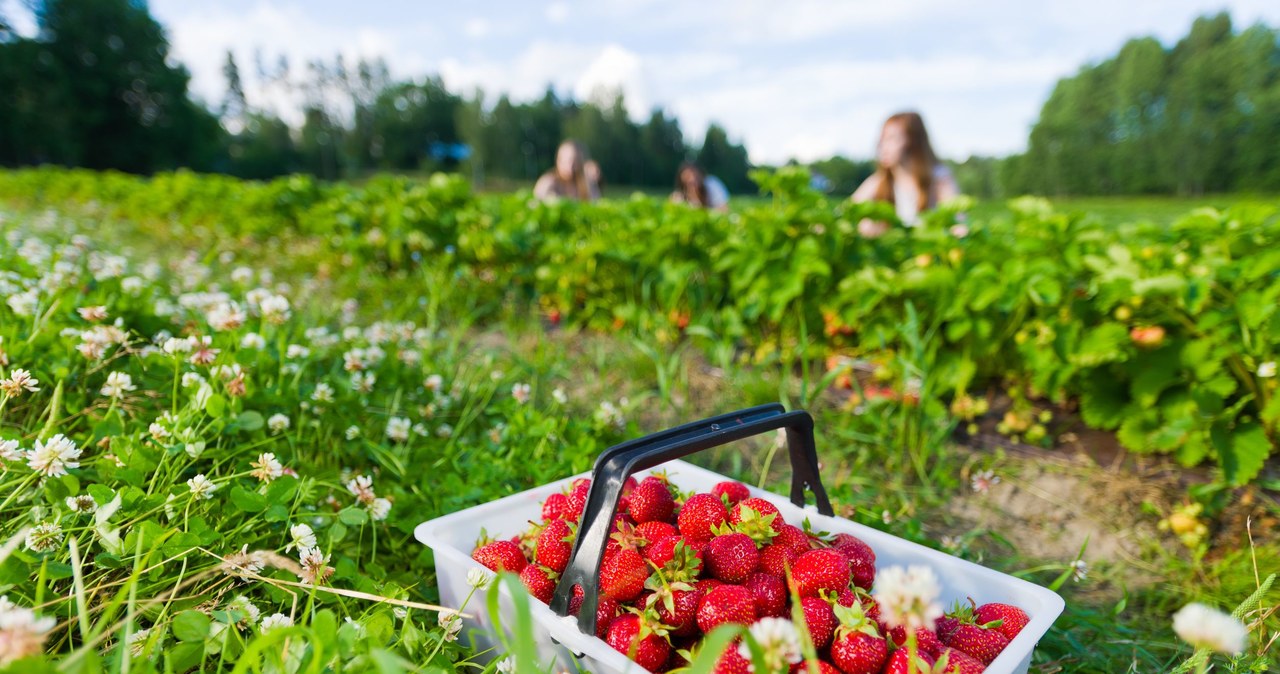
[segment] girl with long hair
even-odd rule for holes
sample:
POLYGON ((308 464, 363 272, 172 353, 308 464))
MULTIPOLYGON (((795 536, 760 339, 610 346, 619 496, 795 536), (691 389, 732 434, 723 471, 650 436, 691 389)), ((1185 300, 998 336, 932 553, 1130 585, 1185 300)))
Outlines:
MULTIPOLYGON (((878 169, 859 186, 852 196, 854 202, 881 201, 893 204, 900 220, 908 227, 917 226, 921 213, 957 196, 959 191, 954 179, 945 165, 938 160, 932 148, 921 116, 914 112, 902 112, 893 115, 884 123, 877 149, 878 169)), ((867 237, 878 237, 888 231, 888 223, 864 219, 858 226, 860 233, 867 237)))
POLYGON ((584 201, 593 201, 599 198, 598 178, 586 168, 590 161, 585 146, 578 141, 569 139, 562 142, 558 148, 554 167, 542 175, 535 184, 534 191, 535 198, 545 201, 554 201, 560 199, 574 199, 584 201))
POLYGON ((694 207, 725 211, 728 206, 728 191, 722 182, 714 176, 707 174, 696 162, 684 161, 677 170, 674 190, 670 199, 676 203, 683 203, 694 207))

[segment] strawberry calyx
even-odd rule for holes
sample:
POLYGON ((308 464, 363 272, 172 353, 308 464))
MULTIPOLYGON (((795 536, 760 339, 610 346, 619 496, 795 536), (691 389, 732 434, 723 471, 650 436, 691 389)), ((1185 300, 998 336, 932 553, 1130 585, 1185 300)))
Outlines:
POLYGON ((657 567, 655 563, 649 562, 657 573, 651 574, 650 581, 656 576, 660 578, 662 583, 690 583, 697 580, 701 572, 703 562, 694 549, 681 540, 676 543, 671 560, 665 563, 662 567, 657 567))
POLYGON ((636 529, 636 527, 626 522, 621 522, 618 527, 618 530, 611 534, 610 539, 615 542, 621 547, 625 549, 629 549, 638 550, 649 543, 646 537, 636 529))
POLYGON ((837 639, 855 632, 859 632, 874 637, 883 638, 875 621, 867 617, 860 602, 854 602, 852 606, 847 607, 836 603, 832 607, 839 624, 836 629, 835 635, 837 639))
MULTIPOLYGON (((773 523, 778 517, 778 513, 772 513, 765 515, 752 507, 738 504, 739 521, 730 527, 727 522, 724 528, 731 532, 743 533, 750 537, 756 544, 758 548, 770 543, 779 533, 773 528, 773 523)), ((716 533, 721 533, 717 528, 716 533)))

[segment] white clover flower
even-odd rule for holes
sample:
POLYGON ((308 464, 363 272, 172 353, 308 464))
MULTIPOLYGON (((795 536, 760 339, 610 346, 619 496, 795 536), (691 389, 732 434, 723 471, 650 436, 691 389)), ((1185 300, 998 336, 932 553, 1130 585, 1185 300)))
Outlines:
POLYGON ((313 548, 317 546, 317 541, 316 536, 312 528, 308 525, 304 523, 291 526, 290 529, 291 542, 286 546, 286 552, 296 548, 300 550, 309 548, 313 548))
POLYGON ((85 494, 65 498, 65 502, 69 510, 77 514, 90 514, 96 511, 97 504, 92 496, 85 494))
POLYGON ((1001 479, 990 469, 985 471, 981 471, 973 475, 971 479, 971 487, 975 493, 986 493, 995 485, 1000 483, 1001 479))
POLYGON ((244 595, 238 595, 227 604, 228 610, 240 613, 244 616, 235 624, 242 629, 249 629, 257 624, 261 616, 261 610, 244 595))
POLYGON ((386 430, 386 436, 391 440, 395 442, 404 442, 409 438, 409 434, 411 430, 411 422, 408 418, 398 417, 392 417, 388 422, 386 430))
POLYGON ((442 424, 436 429, 436 433, 438 437, 445 438, 450 438, 453 434, 454 430, 452 426, 446 423, 447 424, 442 424))
POLYGON ((265 338, 261 335, 255 332, 248 332, 241 339, 241 347, 246 349, 259 350, 264 349, 266 345, 265 338))
POLYGON ((10 374, 8 378, 0 379, 0 393, 4 393, 10 397, 16 397, 26 392, 34 392, 39 390, 39 380, 32 377, 29 371, 21 368, 15 368, 10 374))
POLYGON ((33 527, 29 530, 25 538, 25 544, 28 549, 37 553, 45 553, 60 547, 63 539, 63 532, 61 526, 56 522, 44 522, 33 527))
POLYGON ((470 587, 478 589, 483 589, 488 586, 493 577, 491 574, 480 568, 472 568, 467 572, 466 581, 470 587))
POLYGON ((1190 603, 1173 615, 1173 629, 1181 639, 1197 648, 1206 648, 1222 654, 1237 655, 1243 653, 1247 644, 1248 635, 1247 628, 1239 620, 1224 612, 1200 603, 1190 603))
POLYGON ((452 642, 456 640, 463 626, 461 617, 457 612, 450 610, 442 610, 438 616, 438 624, 444 632, 443 637, 446 642, 452 642))
POLYGON ((253 282, 254 273, 251 268, 244 266, 239 266, 232 271, 230 277, 235 284, 246 285, 253 282))
POLYGON ((31 469, 47 477, 57 477, 67 474, 67 469, 79 467, 78 459, 82 453, 75 443, 60 433, 45 441, 36 440, 34 449, 28 454, 27 463, 31 469))
POLYGON ((430 433, 428 429, 425 424, 421 423, 415 423, 412 427, 413 433, 421 437, 427 437, 430 433))
POLYGON ((311 584, 319 584, 328 578, 335 571, 327 565, 331 556, 325 554, 317 547, 300 549, 299 556, 299 562, 302 568, 299 575, 302 581, 311 584))
POLYGON ((99 322, 104 320, 109 316, 105 306, 99 305, 97 306, 77 307, 77 312, 84 320, 92 322, 99 322))
POLYGON ((909 630, 915 630, 922 627, 932 629, 936 620, 944 615, 939 600, 941 589, 937 577, 929 567, 913 565, 908 567, 895 566, 882 569, 877 573, 874 594, 880 607, 882 621, 891 627, 901 626, 909 630))
POLYGON ((206 383, 206 379, 198 373, 194 372, 184 372, 181 378, 181 386, 184 388, 190 388, 199 386, 206 383))
POLYGON ((1087 578, 1088 569, 1088 565, 1083 559, 1078 559, 1071 563, 1073 580, 1076 582, 1081 582, 1087 578))
POLYGON ((376 498, 371 477, 364 475, 358 475, 347 482, 345 486, 350 493, 355 496, 358 502, 369 504, 376 498))
POLYGON ((347 428, 344 433, 347 440, 354 440, 360 436, 361 432, 358 426, 352 425, 347 428))
POLYGON ((310 356, 311 350, 304 346, 296 344, 289 344, 286 349, 286 358, 291 360, 296 359, 304 359, 310 356))
POLYGON ((496 382, 501 380, 506 374, 501 370, 494 370, 490 372, 490 377, 492 381, 496 382))
POLYGON ((531 388, 529 384, 525 383, 517 383, 512 386, 511 393, 516 402, 523 405, 529 400, 531 388))
POLYGON ((218 487, 203 474, 198 474, 186 482, 190 490, 191 495, 193 499, 202 500, 210 500, 218 487))
POLYGON ((321 403, 332 403, 334 400, 334 390, 332 386, 325 382, 318 382, 311 397, 314 402, 321 403))
POLYGON ((514 658, 507 656, 498 661, 495 669, 503 674, 512 674, 515 672, 516 664, 514 658))
POLYGON ((434 393, 440 391, 443 385, 443 379, 441 375, 437 374, 433 374, 424 379, 424 387, 434 393))
POLYGON ((596 419, 608 425, 620 430, 625 426, 625 419, 620 409, 609 401, 602 401, 595 414, 596 419))
POLYGON ((137 387, 133 384, 131 376, 127 373, 117 371, 109 374, 105 383, 100 391, 101 395, 116 399, 123 398, 127 392, 135 391, 137 387))
POLYGON ((19 316, 24 317, 28 317, 33 315, 37 309, 39 304, 39 292, 37 288, 32 288, 23 292, 11 295, 7 299, 7 303, 13 312, 19 316))
POLYGON ((164 341, 161 347, 164 352, 172 356, 189 354, 193 347, 192 342, 186 338, 170 337, 164 341))
POLYGON ((262 619, 258 627, 260 633, 266 633, 275 628, 290 627, 295 624, 292 618, 282 613, 276 613, 262 619))
POLYGON ((375 521, 382 521, 386 519, 391 509, 392 505, 391 501, 385 498, 376 498, 369 504, 368 508, 371 518, 375 521))
POLYGON ((23 450, 21 449, 17 440, 0 440, 0 460, 7 461, 21 461, 23 458, 23 450))
POLYGON ((291 422, 289 417, 281 413, 277 413, 268 418, 267 425, 270 431, 274 434, 278 434, 290 428, 291 422))
POLYGON ((563 388, 557 387, 552 392, 552 397, 555 402, 562 405, 566 403, 568 399, 568 397, 563 388))
POLYGON ((169 430, 159 423, 155 422, 149 423, 148 432, 156 441, 162 441, 170 437, 171 434, 169 430))
POLYGON ((159 646, 163 640, 164 632, 160 633, 154 644, 148 645, 153 633, 154 627, 140 630, 130 635, 127 641, 131 656, 135 658, 141 658, 148 652, 159 646))
POLYGON ((39 654, 43 651, 43 646, 48 634, 56 625, 56 620, 51 617, 40 617, 31 609, 17 606, 0 594, 0 667, 4 667, 17 660, 39 654))
MULTIPOLYGON (((768 665, 767 671, 774 672, 788 671, 791 665, 801 662, 802 656, 799 632, 790 620, 774 617, 765 617, 750 625, 748 631, 763 651, 764 658, 768 665)), ((747 643, 739 644, 739 653, 749 661, 752 657, 751 651, 747 643)))
POLYGON ((1277 372, 1277 363, 1274 361, 1267 361, 1259 364, 1256 373, 1259 378, 1271 378, 1276 376, 1277 372))
POLYGON ((261 300, 259 304, 259 310, 264 319, 269 323, 276 325, 281 325, 285 323, 291 315, 290 304, 287 298, 279 295, 271 295, 261 300))
POLYGON ((206 312, 205 317, 207 322, 213 330, 219 332, 237 329, 243 325, 247 317, 241 308, 235 302, 223 302, 214 306, 206 312))
POLYGON ((254 469, 250 474, 263 482, 270 482, 282 476, 284 471, 283 466, 273 453, 268 452, 260 454, 257 460, 250 465, 254 469))
POLYGON ((130 296, 137 297, 145 287, 145 280, 136 276, 130 276, 121 279, 121 290, 130 296))
POLYGON ((351 375, 351 387, 355 390, 362 393, 369 393, 373 391, 377 380, 376 374, 370 372, 356 372, 351 375))

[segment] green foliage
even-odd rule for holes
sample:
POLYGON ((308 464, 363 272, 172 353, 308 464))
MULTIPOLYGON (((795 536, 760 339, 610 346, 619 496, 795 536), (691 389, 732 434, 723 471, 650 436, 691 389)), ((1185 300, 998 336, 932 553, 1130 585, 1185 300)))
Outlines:
POLYGON ((1169 49, 1150 36, 1129 40, 1114 57, 1082 68, 1076 75, 1060 80, 1043 107, 1031 134, 1027 152, 1004 163, 1001 182, 1008 193, 1089 194, 1205 193, 1244 190, 1280 190, 1280 162, 1273 151, 1280 125, 1280 42, 1274 29, 1259 24, 1236 33, 1226 13, 1196 19, 1188 34, 1169 49))
MULTIPOLYGON (((1077 401, 1086 424, 1113 431, 1131 451, 1169 453, 1188 466, 1213 459, 1230 485, 1252 481, 1274 448, 1280 405, 1274 402, 1276 378, 1265 371, 1278 358, 1271 334, 1280 334, 1280 286, 1274 282, 1280 256, 1266 245, 1280 233, 1276 208, 1242 205, 1226 212, 1201 208, 1169 227, 1139 222, 1112 226, 1078 214, 1055 213, 1045 201, 1011 201, 1011 215, 969 224, 970 235, 958 239, 948 233, 955 210, 933 212, 925 226, 868 242, 853 235, 854 223, 863 217, 890 217, 880 205, 831 202, 810 189, 806 170, 790 168, 752 176, 773 199, 725 216, 646 199, 589 205, 531 203, 526 197, 476 198, 462 179, 438 175, 425 182, 383 177, 358 186, 319 186, 301 176, 260 184, 180 173, 149 179, 48 169, 0 175, 0 197, 32 203, 89 202, 127 219, 223 228, 238 235, 271 237, 283 227, 319 237, 336 254, 395 270, 427 265, 465 285, 470 316, 489 321, 511 312, 542 311, 562 322, 608 332, 624 327, 653 338, 659 351, 688 336, 708 335, 747 346, 746 360, 758 363, 813 361, 833 352, 890 363, 897 393, 924 382, 940 395, 980 392, 993 383, 1016 383, 1032 400, 1077 401)), ((668 373, 670 365, 654 351, 650 359, 668 373)))

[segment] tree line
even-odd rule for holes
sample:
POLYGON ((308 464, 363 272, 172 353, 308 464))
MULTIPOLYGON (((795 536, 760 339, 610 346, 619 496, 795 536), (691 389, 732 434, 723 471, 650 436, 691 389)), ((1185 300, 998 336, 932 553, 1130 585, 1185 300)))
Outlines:
POLYGON ((610 185, 670 187, 680 162, 696 160, 734 191, 752 191, 746 150, 719 125, 711 124, 698 145, 691 144, 674 117, 657 108, 640 124, 629 119, 623 99, 583 102, 559 96, 549 88, 539 100, 523 103, 477 91, 465 96, 449 91, 439 77, 393 82, 383 61, 312 60, 298 67, 282 57, 269 65, 259 56, 253 65, 264 92, 301 103, 301 121, 291 126, 274 110, 246 94, 245 73, 229 51, 223 69, 227 93, 212 111, 192 101, 188 91, 190 73, 171 59, 163 29, 142 3, 131 0, 43 0, 34 6, 39 33, 30 38, 17 37, 0 16, 0 128, 0 166, 51 163, 145 173, 185 166, 255 179, 302 171, 327 179, 358 177, 374 171, 462 170, 478 179, 531 182, 551 166, 560 140, 573 137, 587 144, 610 185))
MULTIPOLYGON (((259 179, 302 171, 326 179, 353 178, 373 172, 460 171, 481 183, 528 184, 553 164, 556 145, 570 136, 584 142, 600 165, 606 184, 658 188, 670 186, 681 161, 696 160, 735 192, 753 192, 746 149, 716 123, 694 144, 674 116, 658 108, 640 123, 632 120, 621 97, 578 101, 549 89, 533 102, 450 91, 439 77, 393 81, 383 61, 312 60, 300 65, 256 54, 250 70, 259 101, 247 93, 245 72, 229 51, 225 57, 223 99, 208 107, 191 99, 188 70, 171 58, 163 28, 138 0, 40 0, 34 4, 38 33, 29 39, 18 35, 0 18, 0 166, 48 163, 145 173, 184 167, 259 179), (296 102, 302 114, 290 124, 267 101, 296 102)), ((1030 134, 1027 152, 1009 157, 974 157, 951 165, 964 192, 977 195, 1185 193, 1280 190, 1280 47, 1275 30, 1259 24, 1237 32, 1226 13, 1195 20, 1188 35, 1169 48, 1151 37, 1129 40, 1114 57, 1086 67, 1057 83, 1030 134)), ((834 194, 849 193, 874 170, 873 161, 837 156, 810 164, 834 194)))

